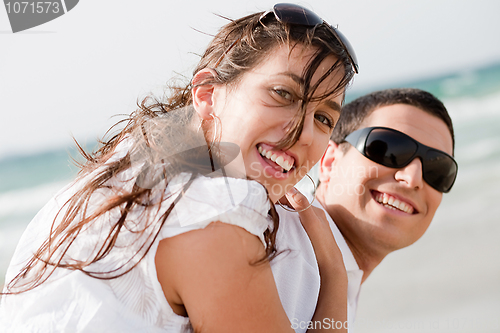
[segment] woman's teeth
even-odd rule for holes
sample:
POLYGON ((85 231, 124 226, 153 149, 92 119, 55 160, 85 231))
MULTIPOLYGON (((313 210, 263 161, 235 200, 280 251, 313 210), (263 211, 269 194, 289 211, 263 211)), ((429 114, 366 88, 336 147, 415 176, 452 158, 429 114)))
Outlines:
POLYGON ((279 156, 271 151, 267 151, 263 148, 259 146, 258 149, 259 153, 264 157, 279 165, 284 171, 285 173, 289 171, 294 166, 287 161, 281 156, 279 156))
POLYGON ((388 208, 395 209, 411 214, 413 213, 414 209, 413 207, 397 199, 396 198, 385 193, 379 193, 375 196, 375 200, 383 205, 388 208))

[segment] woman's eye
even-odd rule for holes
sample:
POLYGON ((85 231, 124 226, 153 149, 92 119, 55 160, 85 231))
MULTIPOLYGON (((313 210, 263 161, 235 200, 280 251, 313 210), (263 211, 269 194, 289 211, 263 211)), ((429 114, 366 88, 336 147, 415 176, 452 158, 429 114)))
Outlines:
POLYGON ((277 88, 273 90, 278 96, 287 101, 291 103, 292 102, 294 101, 294 97, 293 97, 292 93, 291 93, 286 90, 277 88))
POLYGON ((334 122, 328 117, 321 114, 316 114, 315 117, 317 120, 326 125, 330 128, 333 128, 334 126, 334 122))

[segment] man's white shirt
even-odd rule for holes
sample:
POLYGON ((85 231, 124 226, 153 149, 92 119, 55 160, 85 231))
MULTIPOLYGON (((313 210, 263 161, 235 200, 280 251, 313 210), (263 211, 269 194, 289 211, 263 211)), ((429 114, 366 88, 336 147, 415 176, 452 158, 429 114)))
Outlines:
MULTIPOLYGON (((280 226, 277 233, 276 244, 278 252, 283 252, 270 262, 281 302, 296 333, 305 332, 310 325, 320 325, 324 328, 333 328, 333 325, 340 325, 335 318, 328 318, 318 324, 312 321, 318 299, 320 287, 320 276, 315 254, 311 242, 300 221, 298 213, 286 211, 277 205, 277 210, 280 217, 280 226)), ((325 213, 338 246, 341 251, 348 278, 348 317, 349 327, 352 327, 354 321, 363 272, 359 268, 353 255, 340 231, 326 211, 325 213)), ((325 210, 316 200, 312 205, 325 210)))

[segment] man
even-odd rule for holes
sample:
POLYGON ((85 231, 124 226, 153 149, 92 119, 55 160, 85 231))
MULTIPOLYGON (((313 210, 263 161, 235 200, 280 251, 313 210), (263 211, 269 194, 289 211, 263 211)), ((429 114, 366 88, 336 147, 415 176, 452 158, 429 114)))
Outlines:
MULTIPOLYGON (((348 320, 350 326, 354 319, 360 286, 387 254, 414 243, 425 233, 440 203, 443 194, 452 188, 458 167, 452 157, 454 148, 454 134, 451 120, 444 105, 431 94, 417 89, 390 89, 372 93, 359 98, 345 106, 327 149, 319 164, 319 181, 314 206, 324 211, 337 245, 341 250, 348 281, 348 320)), ((271 262, 275 278, 283 305, 296 332, 303 332, 312 325, 311 319, 314 313, 320 290, 320 277, 311 235, 306 234, 307 226, 298 219, 300 214, 287 212, 279 207, 282 228, 278 229, 277 242, 278 250, 284 252, 271 262)), ((325 321, 322 328, 330 328, 337 323, 325 321)))

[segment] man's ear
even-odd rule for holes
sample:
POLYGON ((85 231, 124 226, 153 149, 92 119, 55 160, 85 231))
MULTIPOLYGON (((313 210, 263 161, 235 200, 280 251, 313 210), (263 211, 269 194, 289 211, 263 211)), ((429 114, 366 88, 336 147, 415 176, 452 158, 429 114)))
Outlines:
POLYGON ((216 84, 214 82, 217 75, 213 69, 205 68, 195 74, 192 80, 192 90, 193 106, 201 118, 205 120, 211 120, 212 118, 211 114, 215 113, 214 112, 214 108, 215 102, 214 93, 216 88, 216 84))
POLYGON ((334 162, 339 150, 340 150, 339 145, 331 140, 330 139, 327 148, 324 154, 320 160, 319 169, 319 179, 323 184, 329 181, 331 177, 332 166, 334 162))

